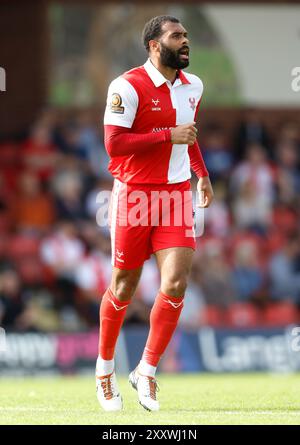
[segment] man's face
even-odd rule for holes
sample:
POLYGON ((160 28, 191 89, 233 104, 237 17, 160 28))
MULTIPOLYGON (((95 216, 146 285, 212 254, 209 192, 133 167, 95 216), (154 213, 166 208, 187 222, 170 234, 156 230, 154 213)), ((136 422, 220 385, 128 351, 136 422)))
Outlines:
POLYGON ((186 68, 189 64, 189 41, 187 37, 187 32, 183 26, 179 23, 167 22, 162 25, 163 34, 158 40, 159 44, 160 60, 162 65, 176 69, 181 69, 186 68))

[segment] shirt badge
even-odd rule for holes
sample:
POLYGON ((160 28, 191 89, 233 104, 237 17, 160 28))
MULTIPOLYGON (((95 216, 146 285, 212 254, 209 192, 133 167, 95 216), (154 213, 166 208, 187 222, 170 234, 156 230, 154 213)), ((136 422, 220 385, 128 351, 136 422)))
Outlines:
POLYGON ((124 114, 124 106, 122 106, 122 99, 119 93, 113 93, 111 99, 110 106, 111 112, 119 114, 124 114))

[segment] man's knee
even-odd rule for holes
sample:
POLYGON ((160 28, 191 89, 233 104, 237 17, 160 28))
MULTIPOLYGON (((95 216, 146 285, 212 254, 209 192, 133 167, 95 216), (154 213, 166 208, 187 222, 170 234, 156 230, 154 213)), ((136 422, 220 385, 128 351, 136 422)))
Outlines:
POLYGON ((138 284, 141 272, 140 270, 128 270, 114 269, 113 273, 111 285, 111 289, 114 295, 121 301, 125 301, 131 299, 135 291, 138 284))
POLYGON ((161 290, 164 294, 175 297, 179 297, 184 295, 187 285, 187 277, 185 276, 169 276, 162 280, 161 286, 161 290))

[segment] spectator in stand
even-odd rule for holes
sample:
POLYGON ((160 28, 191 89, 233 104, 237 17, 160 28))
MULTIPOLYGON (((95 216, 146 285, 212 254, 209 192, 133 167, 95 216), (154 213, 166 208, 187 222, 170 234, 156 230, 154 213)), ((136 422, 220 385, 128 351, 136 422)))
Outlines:
POLYGON ((22 156, 24 168, 33 172, 44 182, 48 180, 52 175, 56 164, 58 160, 58 155, 56 146, 52 143, 51 128, 46 124, 42 122, 37 122, 32 128, 29 139, 24 144, 22 148, 22 156))
POLYGON ((276 157, 278 168, 277 173, 278 198, 281 203, 288 204, 299 204, 300 187, 299 152, 295 143, 284 141, 279 143, 276 149, 276 157))
POLYGON ((42 191, 41 185, 37 176, 30 172, 24 172, 19 179, 19 183, 18 198, 13 200, 11 204, 12 210, 11 218, 16 228, 20 230, 40 234, 45 233, 46 231, 54 221, 55 215, 52 197, 47 193, 42 191))
POLYGON ((233 280, 232 281, 231 271, 227 259, 220 244, 217 242, 211 241, 213 242, 207 242, 205 246, 203 246, 203 252, 200 258, 201 269, 200 267, 201 275, 201 288, 203 292, 206 303, 218 305, 224 308, 228 307, 236 298, 233 280))
POLYGON ((208 169, 211 179, 214 181, 218 179, 225 179, 227 178, 232 167, 233 159, 232 155, 230 150, 226 147, 225 136, 224 132, 221 127, 214 125, 210 125, 206 130, 205 143, 203 147, 203 155, 207 169, 208 169))
POLYGON ((179 321, 179 326, 187 330, 196 330, 200 328, 201 322, 201 312, 205 305, 205 298, 202 290, 201 290, 199 266, 195 261, 191 270, 190 280, 186 290, 185 296, 185 300, 182 312, 179 321))
POLYGON ((41 255, 42 259, 46 265, 52 268, 57 275, 73 279, 74 274, 84 255, 84 245, 79 239, 77 230, 73 222, 68 220, 63 220, 58 223, 57 228, 54 233, 53 233, 42 242, 41 247, 41 255))
POLYGON ((233 215, 236 227, 240 229, 249 229, 259 234, 264 235, 268 229, 272 221, 272 206, 267 194, 259 194, 255 188, 251 179, 246 182, 243 182, 236 195, 233 199, 232 208, 233 215))
POLYGON ((232 272, 232 277, 238 300, 245 301, 254 301, 263 295, 264 276, 257 259, 259 255, 256 244, 250 241, 243 241, 236 246, 234 254, 234 264, 232 272))
POLYGON ((89 165, 92 174, 98 177, 110 179, 111 175, 108 169, 109 157, 103 143, 103 135, 100 134, 100 130, 101 126, 98 125, 98 122, 94 122, 93 115, 91 115, 91 112, 86 110, 80 113, 78 120, 79 134, 79 143, 84 147, 86 151, 86 155, 89 165))
POLYGON ((206 229, 212 236, 222 238, 226 237, 229 234, 231 221, 230 220, 230 214, 227 202, 226 201, 226 186, 225 182, 221 181, 217 181, 214 185, 214 200, 209 208, 205 211, 205 223, 206 229))
POLYGON ((82 226, 81 235, 85 242, 86 248, 86 253, 84 257, 81 261, 75 272, 75 280, 79 291, 76 305, 83 318, 90 324, 94 325, 98 323, 100 298, 104 291, 110 285, 111 272, 110 239, 103 236, 101 232, 97 227, 94 222, 87 222, 82 226))
POLYGON ((238 164, 233 172, 230 183, 230 189, 233 195, 239 192, 242 187, 245 183, 250 183, 254 191, 257 196, 263 196, 264 201, 267 205, 271 206, 274 200, 275 195, 274 192, 274 175, 271 167, 268 161, 266 151, 263 146, 256 144, 251 144, 247 147, 245 160, 238 164))
MULTIPOLYGON (((290 143, 296 146, 297 150, 299 150, 300 148, 300 136, 299 123, 295 121, 289 121, 282 124, 281 127, 278 132, 278 136, 277 139, 279 143, 290 143)), ((297 166, 300 167, 300 165, 297 166)))
POLYGON ((41 246, 41 258, 44 263, 52 272, 56 280, 56 296, 57 307, 61 308, 65 306, 74 306, 74 301, 76 288, 75 281, 75 274, 84 256, 84 245, 78 237, 77 229, 72 221, 64 220, 59 222, 54 233, 42 241, 41 246))
POLYGON ((98 241, 94 245, 94 249, 89 251, 81 262, 76 271, 75 275, 77 284, 86 298, 92 300, 92 298, 99 305, 99 297, 110 282, 110 277, 111 273, 109 273, 110 257, 104 253, 104 244, 110 241, 102 238, 100 234, 98 234, 98 241))
POLYGON ((28 328, 30 324, 26 316, 25 297, 20 278, 16 270, 7 264, 2 264, 0 271, 0 326, 7 330, 13 329, 16 330, 22 329, 21 330, 28 328))
POLYGON ((76 158, 81 161, 83 166, 87 167, 88 151, 88 147, 81 142, 80 137, 80 130, 77 124, 73 122, 69 122, 63 127, 61 135, 62 139, 60 147, 62 152, 67 156, 72 156, 76 158))
POLYGON ((271 295, 274 300, 289 300, 294 303, 300 308, 300 271, 296 268, 299 261, 300 253, 300 234, 296 233, 289 236, 286 244, 283 249, 273 255, 270 262, 270 267, 269 271, 270 275, 271 295))
POLYGON ((55 176, 53 183, 56 194, 56 211, 59 219, 73 220, 78 222, 85 219, 87 216, 84 208, 83 195, 83 183, 81 175, 75 170, 66 171, 62 171, 55 176))
POLYGON ((271 153, 269 149, 270 145, 270 142, 267 130, 261 119, 257 110, 253 109, 249 109, 245 114, 245 118, 240 124, 236 132, 235 141, 236 139, 235 148, 235 160, 238 161, 242 160, 245 156, 246 147, 252 144, 256 144, 264 146, 270 155, 271 153))
POLYGON ((261 145, 255 144, 250 144, 247 148, 246 159, 236 166, 233 172, 230 183, 230 188, 234 220, 237 227, 245 229, 251 229, 263 235, 271 222, 272 207, 275 197, 274 176, 273 171, 267 160, 266 151, 261 145))

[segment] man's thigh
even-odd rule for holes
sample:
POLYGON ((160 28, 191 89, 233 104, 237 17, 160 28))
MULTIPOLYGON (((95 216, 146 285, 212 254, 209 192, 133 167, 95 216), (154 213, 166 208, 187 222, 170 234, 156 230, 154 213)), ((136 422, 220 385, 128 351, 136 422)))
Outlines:
POLYGON ((170 248, 162 249, 155 252, 156 259, 160 273, 162 278, 167 277, 176 279, 180 277, 187 277, 189 274, 191 269, 194 253, 194 249, 189 247, 172 247, 170 248))

